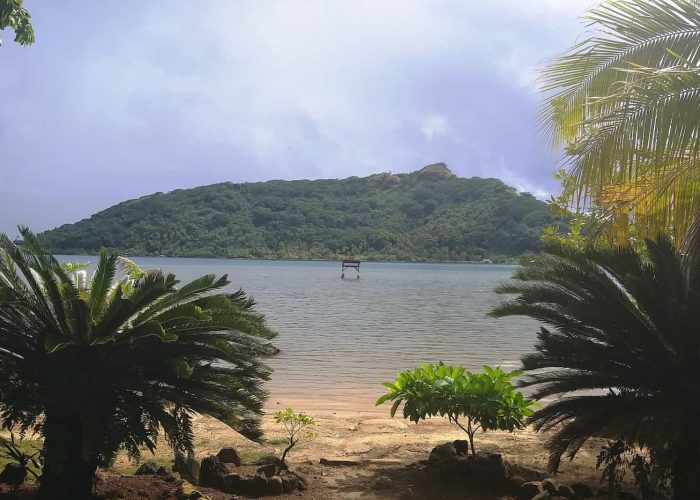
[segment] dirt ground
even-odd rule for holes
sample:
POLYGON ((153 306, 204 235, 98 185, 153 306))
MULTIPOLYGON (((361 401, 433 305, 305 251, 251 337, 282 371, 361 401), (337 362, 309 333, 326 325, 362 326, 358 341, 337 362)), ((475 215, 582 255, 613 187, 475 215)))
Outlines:
MULTIPOLYGON (((274 498, 298 498, 306 500, 347 499, 387 500, 392 499, 484 499, 496 497, 475 490, 465 491, 463 486, 438 485, 420 462, 427 459, 431 449, 437 444, 464 438, 464 433, 445 419, 437 418, 414 424, 399 418, 388 418, 388 408, 374 409, 367 408, 359 411, 341 410, 316 410, 307 412, 315 418, 317 437, 309 442, 301 442, 288 456, 289 467, 306 475, 309 485, 308 491, 279 496, 274 498), (336 466, 320 464, 321 458, 347 461, 348 465, 336 466), (383 487, 377 488, 378 477, 383 483, 383 487)), ((196 416, 194 420, 196 455, 198 459, 217 453, 222 447, 233 446, 238 449, 244 463, 252 463, 265 456, 273 455, 280 456, 285 446, 283 428, 274 422, 272 414, 282 406, 268 409, 263 420, 265 442, 258 444, 245 439, 224 425, 208 417, 196 416)), ((547 435, 526 428, 513 433, 494 431, 478 433, 475 439, 477 452, 502 453, 504 460, 521 467, 517 475, 542 474, 537 477, 524 477, 528 480, 545 477, 547 457, 544 447, 547 435)), ((103 472, 103 480, 97 483, 100 498, 173 499, 174 485, 159 478, 131 477, 137 466, 122 454, 111 469, 103 472)), ((601 487, 600 474, 595 468, 595 459, 602 442, 589 442, 572 462, 564 461, 554 480, 561 484, 588 483, 595 491, 601 487)), ((141 461, 154 461, 169 468, 172 463, 172 453, 162 439, 154 456, 145 450, 141 461)), ((233 496, 206 489, 199 490, 213 500, 229 500, 233 496)), ((256 467, 250 466, 239 472, 254 474, 256 467)), ((303 410, 303 406, 295 405, 296 410, 303 410)))
MULTIPOLYGON (((416 424, 397 418, 389 418, 385 412, 364 411, 311 411, 316 421, 315 430, 318 434, 314 440, 299 444, 288 456, 290 467, 306 475, 310 486, 309 490, 276 498, 331 499, 386 499, 401 498, 412 499, 495 498, 475 491, 466 492, 461 488, 435 488, 419 462, 426 460, 432 447, 443 442, 464 438, 463 433, 444 419, 437 418, 416 424), (337 466, 320 465, 321 458, 346 460, 354 465, 337 466), (388 477, 390 486, 377 490, 375 479, 388 477)), ((198 416, 195 420, 195 430, 197 458, 215 454, 224 446, 234 446, 240 451, 244 462, 251 462, 270 454, 280 456, 284 448, 282 427, 273 421, 270 410, 264 420, 266 441, 261 444, 250 442, 221 424, 207 417, 198 416)), ((501 453, 506 460, 524 468, 542 473, 542 478, 546 469, 547 456, 543 446, 547 435, 534 433, 530 428, 511 433, 501 432, 478 433, 475 440, 477 451, 501 453)), ((560 483, 586 482, 595 490, 602 486, 599 482, 600 473, 595 469, 595 458, 601 443, 588 443, 572 462, 564 462, 555 480, 560 483)), ((167 466, 171 459, 170 451, 163 444, 154 457, 144 453, 143 460, 154 460, 167 466)), ((112 472, 130 474, 136 467, 124 457, 120 457, 112 472)), ((213 499, 231 497, 201 490, 213 499)))

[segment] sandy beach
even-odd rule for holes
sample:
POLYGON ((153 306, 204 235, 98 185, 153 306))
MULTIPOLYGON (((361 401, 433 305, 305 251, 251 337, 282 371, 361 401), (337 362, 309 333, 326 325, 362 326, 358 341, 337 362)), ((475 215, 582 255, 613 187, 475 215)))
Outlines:
MULTIPOLYGON (((318 436, 313 441, 299 444, 289 455, 291 467, 306 474, 313 486, 301 498, 416 498, 408 493, 415 484, 403 484, 392 490, 375 492, 370 485, 378 476, 396 474, 427 458, 432 447, 444 442, 463 438, 463 433, 445 419, 437 418, 416 424, 388 416, 388 406, 376 409, 368 406, 359 410, 316 410, 308 412, 315 417, 318 436), (321 458, 342 459, 355 464, 343 466, 328 466, 319 464, 321 458)), ((208 417, 197 416, 195 420, 196 454, 199 459, 216 453, 224 446, 234 446, 239 450, 244 461, 249 462, 270 454, 280 456, 284 448, 282 428, 272 419, 272 413, 284 405, 268 407, 263 422, 265 441, 259 444, 247 440, 222 424, 208 417)), ((498 431, 479 433, 475 440, 477 451, 499 453, 509 462, 544 473, 546 469, 547 456, 543 445, 547 436, 526 428, 512 433, 498 431)), ((597 489, 600 475, 595 468, 595 457, 599 449, 600 441, 587 444, 572 462, 565 461, 556 477, 562 483, 586 482, 597 489)), ((153 458, 144 453, 143 460, 169 461, 172 457, 166 445, 162 444, 153 458)), ((132 473, 136 466, 121 456, 113 470, 123 473, 132 473)), ((295 401, 294 408, 303 412, 303 401, 295 401)), ((450 496, 437 496, 434 498, 454 498, 450 496)))

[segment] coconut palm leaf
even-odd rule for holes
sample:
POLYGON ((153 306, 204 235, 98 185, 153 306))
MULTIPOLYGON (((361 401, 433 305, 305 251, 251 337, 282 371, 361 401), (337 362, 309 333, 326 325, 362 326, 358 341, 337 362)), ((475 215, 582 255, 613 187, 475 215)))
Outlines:
POLYGON ((594 29, 594 34, 554 61, 542 74, 543 89, 551 94, 541 109, 540 117, 544 133, 556 146, 567 145, 566 163, 572 180, 568 185, 568 197, 577 208, 594 205, 608 208, 609 221, 606 226, 613 239, 624 240, 630 223, 634 222, 641 234, 654 236, 657 232, 671 230, 680 242, 700 210, 700 45, 700 3, 696 0, 608 0, 584 16, 594 29))
POLYGON ((679 59, 696 62, 700 51, 697 41, 700 36, 700 14, 697 0, 607 0, 587 13, 583 18, 595 30, 592 36, 574 46, 565 54, 556 58, 542 73, 541 80, 544 91, 556 91, 541 109, 543 121, 553 139, 558 142, 578 137, 585 131, 583 124, 587 118, 587 109, 590 99, 608 96, 612 87, 622 82, 634 82, 635 75, 625 71, 632 65, 649 68, 663 68, 678 65, 679 59))

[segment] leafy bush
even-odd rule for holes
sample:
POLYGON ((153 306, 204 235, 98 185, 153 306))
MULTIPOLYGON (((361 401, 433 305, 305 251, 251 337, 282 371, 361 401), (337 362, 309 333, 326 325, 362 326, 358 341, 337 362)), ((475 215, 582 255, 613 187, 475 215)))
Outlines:
POLYGON ((286 466, 286 457, 290 450, 302 439, 312 439, 316 437, 317 433, 306 428, 315 425, 315 421, 312 417, 301 412, 296 414, 293 409, 288 407, 285 410, 276 412, 274 415, 275 422, 283 425, 287 433, 287 437, 285 441, 287 445, 281 458, 281 466, 286 466))
POLYGON ((515 390, 510 380, 523 372, 517 371, 505 372, 500 369, 484 366, 483 373, 472 373, 460 366, 451 366, 441 362, 436 365, 424 363, 412 371, 401 372, 394 383, 383 383, 390 391, 378 399, 376 405, 380 405, 388 401, 394 401, 389 414, 393 417, 401 404, 403 404, 403 417, 415 422, 434 416, 447 416, 450 421, 467 433, 472 454, 475 456, 474 435, 479 430, 506 430, 511 432, 515 429, 522 427, 524 418, 532 414, 531 407, 534 403, 515 390), (465 418, 465 423, 459 419, 465 418))
POLYGON ((639 490, 643 498, 658 498, 658 493, 670 493, 670 469, 660 466, 654 456, 647 450, 643 450, 633 445, 628 444, 621 440, 607 442, 603 447, 597 457, 596 468, 602 470, 601 480, 606 482, 610 491, 615 492, 619 491, 628 470, 632 471, 635 485, 639 490))

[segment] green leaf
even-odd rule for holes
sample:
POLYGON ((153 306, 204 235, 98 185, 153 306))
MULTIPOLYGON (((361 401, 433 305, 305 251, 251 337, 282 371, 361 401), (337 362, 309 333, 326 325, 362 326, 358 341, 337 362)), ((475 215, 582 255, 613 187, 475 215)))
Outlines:
POLYGON ((393 404, 390 411, 390 415, 393 419, 398 408, 401 403, 401 399, 397 399, 393 404))
POLYGON ((177 377, 182 379, 191 377, 193 370, 189 363, 183 359, 180 358, 171 360, 171 366, 177 377))
POLYGON ((104 250, 100 252, 98 264, 90 285, 90 298, 89 302, 90 318, 94 323, 98 320, 107 305, 108 296, 116 271, 116 265, 117 259, 116 255, 110 255, 104 250))
POLYGON ((375 406, 378 406, 389 400, 393 397, 393 394, 389 393, 390 394, 386 394, 377 399, 376 403, 375 401, 375 406))
POLYGON ((129 339, 132 341, 143 339, 149 337, 155 337, 163 341, 173 341, 178 339, 177 335, 168 334, 158 321, 148 321, 135 328, 129 332, 129 339))

